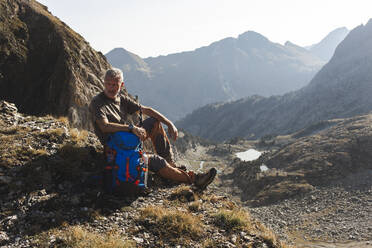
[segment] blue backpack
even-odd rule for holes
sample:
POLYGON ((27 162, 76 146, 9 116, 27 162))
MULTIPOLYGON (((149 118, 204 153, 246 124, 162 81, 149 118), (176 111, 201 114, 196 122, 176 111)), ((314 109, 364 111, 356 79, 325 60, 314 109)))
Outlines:
POLYGON ((142 144, 139 138, 132 133, 121 131, 110 135, 107 143, 105 149, 106 166, 104 172, 104 185, 106 192, 123 195, 135 195, 141 193, 147 186, 147 181, 148 169, 144 161, 142 144))

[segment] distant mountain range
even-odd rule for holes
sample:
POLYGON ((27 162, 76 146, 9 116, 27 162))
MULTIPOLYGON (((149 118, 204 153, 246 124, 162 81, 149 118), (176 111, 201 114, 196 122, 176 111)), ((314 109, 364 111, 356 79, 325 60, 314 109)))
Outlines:
POLYGON ((195 135, 214 140, 224 140, 236 137, 256 138, 271 134, 286 134, 300 129, 312 124, 329 119, 349 117, 370 112, 372 107, 372 18, 365 26, 361 25, 352 30, 338 46, 332 58, 316 75, 307 86, 297 91, 280 96, 265 97, 255 96, 242 99, 230 103, 212 104, 198 109, 176 124, 183 128, 195 135))
POLYGON ((106 56, 111 65, 124 70, 126 85, 129 93, 139 96, 141 102, 146 105, 152 106, 159 110, 173 120, 177 120, 193 110, 207 104, 220 101, 229 101, 256 94, 266 96, 282 94, 305 86, 326 62, 328 54, 332 53, 337 45, 335 41, 343 39, 347 30, 343 27, 342 32, 334 31, 320 42, 307 50, 288 41, 284 46, 270 41, 265 37, 258 33, 251 31, 242 34, 237 38, 227 38, 213 43, 208 46, 191 51, 144 59, 122 48, 113 49, 106 56))
POLYGON ((342 27, 334 30, 318 43, 311 46, 307 47, 307 49, 320 58, 326 61, 329 61, 333 55, 336 48, 339 43, 346 37, 349 32, 348 28, 342 27))

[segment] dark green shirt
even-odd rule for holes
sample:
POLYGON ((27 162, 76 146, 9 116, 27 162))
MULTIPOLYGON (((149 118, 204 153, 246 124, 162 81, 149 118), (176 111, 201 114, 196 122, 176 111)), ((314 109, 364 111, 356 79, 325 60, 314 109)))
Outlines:
POLYGON ((96 122, 98 120, 106 120, 110 122, 122 124, 128 124, 128 116, 140 110, 140 105, 136 102, 127 96, 121 95, 114 100, 108 97, 102 92, 94 97, 91 102, 89 107, 91 114, 95 133, 103 145, 105 144, 110 133, 103 133, 98 126, 96 122))

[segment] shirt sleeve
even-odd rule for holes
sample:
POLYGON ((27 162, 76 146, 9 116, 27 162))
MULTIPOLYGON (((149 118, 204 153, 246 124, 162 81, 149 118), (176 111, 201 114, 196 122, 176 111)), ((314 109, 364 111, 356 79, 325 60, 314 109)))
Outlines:
POLYGON ((99 104, 93 99, 90 104, 89 107, 90 112, 92 117, 93 124, 98 120, 108 120, 107 116, 104 110, 103 111, 103 106, 99 104))
POLYGON ((138 111, 140 110, 141 106, 141 105, 130 98, 128 97, 123 97, 122 102, 122 104, 124 104, 126 111, 129 114, 133 114, 138 111))

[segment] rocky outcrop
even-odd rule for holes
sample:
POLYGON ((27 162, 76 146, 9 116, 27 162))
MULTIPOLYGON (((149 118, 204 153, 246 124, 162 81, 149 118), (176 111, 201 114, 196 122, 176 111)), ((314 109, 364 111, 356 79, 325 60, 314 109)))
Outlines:
POLYGON ((87 107, 92 97, 102 89, 102 75, 110 66, 102 54, 93 50, 87 41, 48 11, 46 7, 33 0, 0 0, 0 98, 16 103, 21 112, 37 115, 51 114, 58 116, 68 116, 73 126, 89 128, 88 111, 87 107))
POLYGON ((303 175, 307 182, 312 185, 325 185, 334 184, 347 185, 358 184, 366 186, 369 182, 364 182, 358 178, 360 174, 372 172, 372 166, 370 163, 372 156, 370 152, 372 149, 372 115, 366 115, 347 119, 328 129, 308 137, 304 137, 280 150, 271 157, 266 163, 268 167, 275 168, 289 173, 294 172, 298 172, 303 175), (350 181, 346 184, 344 181, 347 177, 350 181), (358 175, 353 179, 353 175, 358 175))
POLYGON ((372 115, 365 115, 342 120, 338 120, 337 124, 313 135, 300 138, 295 140, 281 149, 272 154, 266 154, 258 160, 254 162, 242 162, 235 164, 235 170, 230 176, 242 189, 243 193, 242 198, 249 201, 255 205, 267 204, 272 203, 305 193, 312 191, 316 187, 329 187, 333 186, 342 187, 346 189, 361 190, 368 190, 371 186, 370 176, 372 172, 372 156, 370 152, 372 149, 372 115), (259 166, 264 164, 270 169, 265 172, 261 172, 259 166))
POLYGON ((362 25, 352 30, 346 38, 338 46, 332 59, 321 69, 307 86, 297 91, 280 96, 274 96, 267 98, 256 96, 227 103, 208 105, 195 111, 176 124, 193 134, 214 140, 223 140, 235 137, 258 138, 267 135, 275 135, 291 133, 306 127, 329 119, 342 118, 369 113, 372 109, 372 74, 370 69, 372 64, 372 19, 366 25, 362 25))

